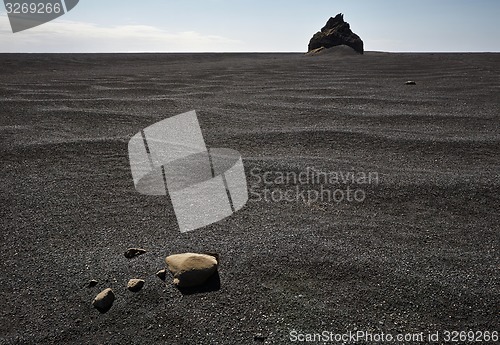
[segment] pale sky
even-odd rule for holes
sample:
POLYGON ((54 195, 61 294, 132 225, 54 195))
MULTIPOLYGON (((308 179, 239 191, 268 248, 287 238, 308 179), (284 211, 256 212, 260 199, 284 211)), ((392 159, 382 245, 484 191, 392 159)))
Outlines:
POLYGON ((363 39, 366 50, 401 52, 500 52, 500 0, 301 0, 98 0, 80 0, 79 4, 70 12, 53 21, 31 29, 13 34, 11 30, 4 6, 0 4, 0 52, 304 52, 312 35, 324 25, 329 17, 341 12, 351 25, 351 29, 363 39))

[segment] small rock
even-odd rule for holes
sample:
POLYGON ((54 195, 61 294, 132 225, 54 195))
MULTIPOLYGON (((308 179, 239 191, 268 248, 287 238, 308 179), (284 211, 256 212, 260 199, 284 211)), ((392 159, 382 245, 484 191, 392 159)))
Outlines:
POLYGON ((94 287, 99 283, 95 280, 90 280, 88 284, 87 285, 88 288, 90 288, 94 287))
POLYGON ((164 281, 165 281, 166 277, 166 269, 161 269, 163 270, 159 270, 156 274, 157 277, 164 281))
POLYGON ((125 257, 128 258, 132 258, 143 254, 146 253, 146 250, 139 248, 129 248, 124 254, 125 257))
POLYGON ((104 313, 108 311, 111 307, 114 301, 115 297, 115 296, 111 288, 107 288, 99 293, 95 298, 92 303, 94 307, 100 311, 102 313, 104 313))
POLYGON ((192 253, 185 253, 181 254, 177 254, 169 256, 165 259, 169 270, 173 275, 174 277, 173 284, 179 287, 192 287, 202 285, 217 271, 218 261, 215 255, 192 253))
POLYGON ((130 279, 127 286, 129 290, 133 292, 137 292, 141 290, 144 285, 145 281, 141 279, 130 279))
POLYGON ((414 81, 407 81, 406 80, 405 85, 416 85, 416 82, 414 81))

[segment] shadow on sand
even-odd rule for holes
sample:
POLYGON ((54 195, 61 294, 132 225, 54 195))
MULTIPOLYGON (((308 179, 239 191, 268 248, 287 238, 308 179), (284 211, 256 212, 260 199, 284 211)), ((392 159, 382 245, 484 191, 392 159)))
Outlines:
POLYGON ((199 286, 193 287, 177 287, 177 288, 182 294, 183 295, 190 295, 200 293, 219 291, 221 285, 220 282, 220 277, 218 271, 216 271, 204 284, 199 286))

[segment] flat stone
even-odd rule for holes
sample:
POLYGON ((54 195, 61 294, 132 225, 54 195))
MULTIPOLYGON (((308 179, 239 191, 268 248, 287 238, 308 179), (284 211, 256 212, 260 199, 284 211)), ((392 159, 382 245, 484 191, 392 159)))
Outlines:
POLYGON ((104 313, 108 311, 111 307, 114 301, 115 297, 115 296, 111 288, 107 288, 99 293, 95 298, 92 303, 92 305, 102 313, 104 313))
POLYGON ((145 281, 141 279, 130 279, 127 285, 128 289, 133 292, 137 292, 141 290, 144 285, 145 281))
POLYGON ((183 253, 169 256, 165 259, 168 266, 168 269, 174 276, 173 284, 179 287, 192 287, 202 285, 217 271, 218 261, 215 256, 206 254, 190 253, 183 253))
POLYGON ((147 251, 141 248, 129 248, 124 254, 125 257, 128 258, 132 258, 143 254, 147 251))
POLYGON ((406 80, 405 85, 416 85, 416 82, 414 81, 407 81, 406 80))
POLYGON ((88 288, 90 288, 94 287, 99 283, 95 280, 90 280, 87 285, 88 288))

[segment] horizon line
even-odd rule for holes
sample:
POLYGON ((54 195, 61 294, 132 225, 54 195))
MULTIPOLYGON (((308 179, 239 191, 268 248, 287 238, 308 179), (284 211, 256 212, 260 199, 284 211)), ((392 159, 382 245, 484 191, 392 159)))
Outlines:
MULTIPOLYGON (((194 51, 172 51, 174 52, 166 51, 111 51, 107 52, 99 51, 94 52, 0 52, 0 54, 307 54, 307 51, 194 51)), ((480 50, 470 51, 407 51, 389 51, 367 50, 363 53, 378 53, 401 54, 461 54, 466 53, 475 54, 479 54, 492 53, 490 54, 500 53, 500 51, 484 51, 480 50)))

